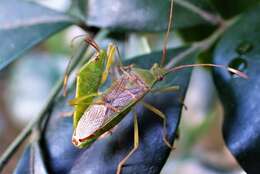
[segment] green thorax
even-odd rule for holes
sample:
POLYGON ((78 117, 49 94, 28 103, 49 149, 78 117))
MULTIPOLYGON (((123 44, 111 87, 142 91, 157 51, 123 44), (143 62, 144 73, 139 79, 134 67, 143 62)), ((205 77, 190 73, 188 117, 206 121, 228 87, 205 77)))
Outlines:
MULTIPOLYGON (((100 50, 100 52, 93 56, 79 71, 77 77, 76 93, 75 98, 79 98, 95 93, 97 93, 101 83, 102 74, 104 70, 106 56, 106 52, 104 50, 100 50)), ((74 118, 73 124, 74 128, 77 126, 78 122, 83 115, 86 109, 87 109, 94 97, 82 101, 82 104, 75 106, 75 109, 73 118, 74 118)))
POLYGON ((166 74, 166 70, 163 68, 159 67, 159 65, 158 64, 154 64, 152 68, 148 70, 147 69, 137 68, 135 67, 131 70, 133 71, 145 82, 148 87, 152 88, 155 83, 161 80, 162 80, 162 79, 165 75, 166 74))

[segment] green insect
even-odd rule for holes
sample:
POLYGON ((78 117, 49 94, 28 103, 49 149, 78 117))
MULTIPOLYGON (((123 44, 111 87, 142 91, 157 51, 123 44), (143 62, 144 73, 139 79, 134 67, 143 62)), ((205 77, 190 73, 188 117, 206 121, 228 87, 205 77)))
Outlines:
POLYGON ((108 75, 110 67, 113 62, 112 62, 115 51, 115 47, 112 45, 109 46, 106 54, 105 50, 100 50, 97 44, 88 38, 87 37, 84 41, 92 45, 97 51, 97 52, 79 71, 77 77, 76 92, 76 96, 75 94, 76 99, 70 101, 70 104, 75 106, 73 118, 73 126, 75 129, 77 125, 79 120, 82 116, 92 101, 94 97, 98 95, 98 89, 105 81, 108 75))
MULTIPOLYGON (((121 172, 123 166, 127 160, 134 152, 138 147, 139 143, 139 139, 137 117, 134 107, 138 102, 142 102, 145 108, 149 109, 163 119, 163 140, 167 146, 172 147, 167 139, 166 128, 166 117, 162 112, 142 100, 148 93, 152 92, 155 84, 163 80, 166 75, 172 72, 188 67, 205 66, 225 68, 232 72, 237 74, 242 77, 246 78, 246 75, 234 69, 222 65, 208 64, 183 65, 168 69, 164 68, 158 64, 154 64, 150 69, 143 69, 133 65, 123 66, 119 67, 120 75, 118 79, 114 80, 111 86, 101 93, 98 90, 106 80, 108 76, 109 70, 114 61, 114 57, 117 47, 112 44, 109 46, 107 51, 100 49, 96 43, 88 37, 84 40, 96 49, 97 53, 80 69, 77 78, 76 95, 75 99, 71 100, 69 103, 75 107, 74 113, 73 124, 74 130, 72 138, 72 142, 76 147, 81 148, 88 147, 102 135, 114 128, 130 111, 134 111, 134 147, 119 164, 117 170, 117 174, 121 172)), ((164 90, 175 90, 179 87, 174 86, 164 90)), ((172 15, 172 11, 173 1, 172 0, 171 11, 172 15)), ((163 59, 165 56, 165 51, 163 54, 163 59)), ((169 26, 171 26, 171 22, 169 22, 169 26)))

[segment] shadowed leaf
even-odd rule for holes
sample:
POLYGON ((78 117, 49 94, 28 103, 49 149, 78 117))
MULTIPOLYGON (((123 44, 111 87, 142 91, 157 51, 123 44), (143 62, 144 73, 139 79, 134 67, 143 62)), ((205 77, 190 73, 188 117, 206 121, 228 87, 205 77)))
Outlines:
POLYGON ((41 6, 31 2, 22 1, 18 0, 2 0, 0 6, 0 13, 1 11, 0 20, 0 36, 1 40, 0 51, 0 69, 4 68, 7 65, 20 56, 20 55, 51 35, 59 31, 72 24, 72 19, 65 15, 60 13, 41 6))
POLYGON ((249 79, 247 80, 239 78, 235 75, 230 73, 217 71, 215 80, 222 100, 224 104, 225 114, 225 118, 223 128, 224 139, 228 147, 232 153, 246 172, 251 174, 255 173, 259 173, 260 149, 259 150, 260 142, 260 118, 259 120, 260 106, 259 102, 260 100, 259 90, 260 82, 259 76, 260 58, 260 13, 259 15, 260 6, 257 6, 254 10, 243 15, 240 20, 235 23, 225 34, 217 45, 214 55, 214 59, 215 63, 228 65, 243 71, 248 75, 249 79))
MULTIPOLYGON (((108 28, 115 30, 128 31, 162 31, 166 30, 168 22, 170 3, 170 1, 166 0, 161 1, 155 0, 101 0, 97 1, 93 0, 89 0, 88 9, 86 20, 87 24, 92 26, 108 28)), ((189 27, 200 24, 204 24, 206 23, 202 18, 190 11, 176 4, 174 11, 174 22, 175 28, 180 28, 189 27)), ((205 1, 201 0, 191 0, 193 4, 198 5, 199 3, 201 7, 206 9, 210 9, 210 4, 205 1)))

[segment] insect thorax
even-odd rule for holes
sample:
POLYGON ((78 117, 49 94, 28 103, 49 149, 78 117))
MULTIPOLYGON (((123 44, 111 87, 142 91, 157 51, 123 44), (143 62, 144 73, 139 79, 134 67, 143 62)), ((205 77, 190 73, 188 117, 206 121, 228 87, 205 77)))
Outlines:
POLYGON ((119 109, 120 110, 124 107, 131 103, 134 100, 138 100, 144 96, 150 89, 150 85, 149 85, 145 82, 143 78, 141 78, 139 74, 131 68, 132 69, 124 71, 120 78, 112 85, 110 89, 106 91, 103 97, 105 102, 112 105, 114 107, 119 109))

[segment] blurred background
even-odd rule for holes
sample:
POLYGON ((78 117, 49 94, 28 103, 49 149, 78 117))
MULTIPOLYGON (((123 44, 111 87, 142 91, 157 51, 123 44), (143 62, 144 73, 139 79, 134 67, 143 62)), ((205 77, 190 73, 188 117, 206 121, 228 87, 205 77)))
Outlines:
MULTIPOLYGON (((22 59, 15 61, 6 68, 0 72, 0 140, 1 144, 0 149, 0 155, 14 139, 25 125, 33 118, 37 115, 44 104, 50 91, 57 80, 63 76, 68 60, 73 54, 73 49, 70 47, 71 41, 74 37, 85 33, 82 29, 72 26, 63 31, 58 33, 36 47, 30 52, 25 54, 22 59)), ((185 100, 184 102, 188 109, 183 111, 180 132, 180 139, 175 143, 176 149, 169 159, 161 173, 166 174, 182 173, 203 174, 244 174, 229 151, 225 147, 221 133, 221 128, 223 111, 213 84, 212 77, 208 71, 197 67, 193 72, 191 81, 187 95, 190 100, 185 100)), ((122 50, 124 57, 131 57, 149 52, 152 50, 158 50, 162 48, 163 38, 163 33, 153 34, 138 34, 132 33, 128 38, 126 43, 119 43, 120 49, 122 50)), ((48 7, 62 12, 68 10, 71 4, 70 0, 34 0, 38 3, 48 7)), ((19 148, 19 150, 5 169, 4 173, 11 173, 13 170, 24 148, 19 148)), ((177 33, 171 33, 169 47, 176 47, 182 45, 182 40, 179 38, 177 33)), ((104 41, 103 45, 105 45, 110 41, 104 41)))

